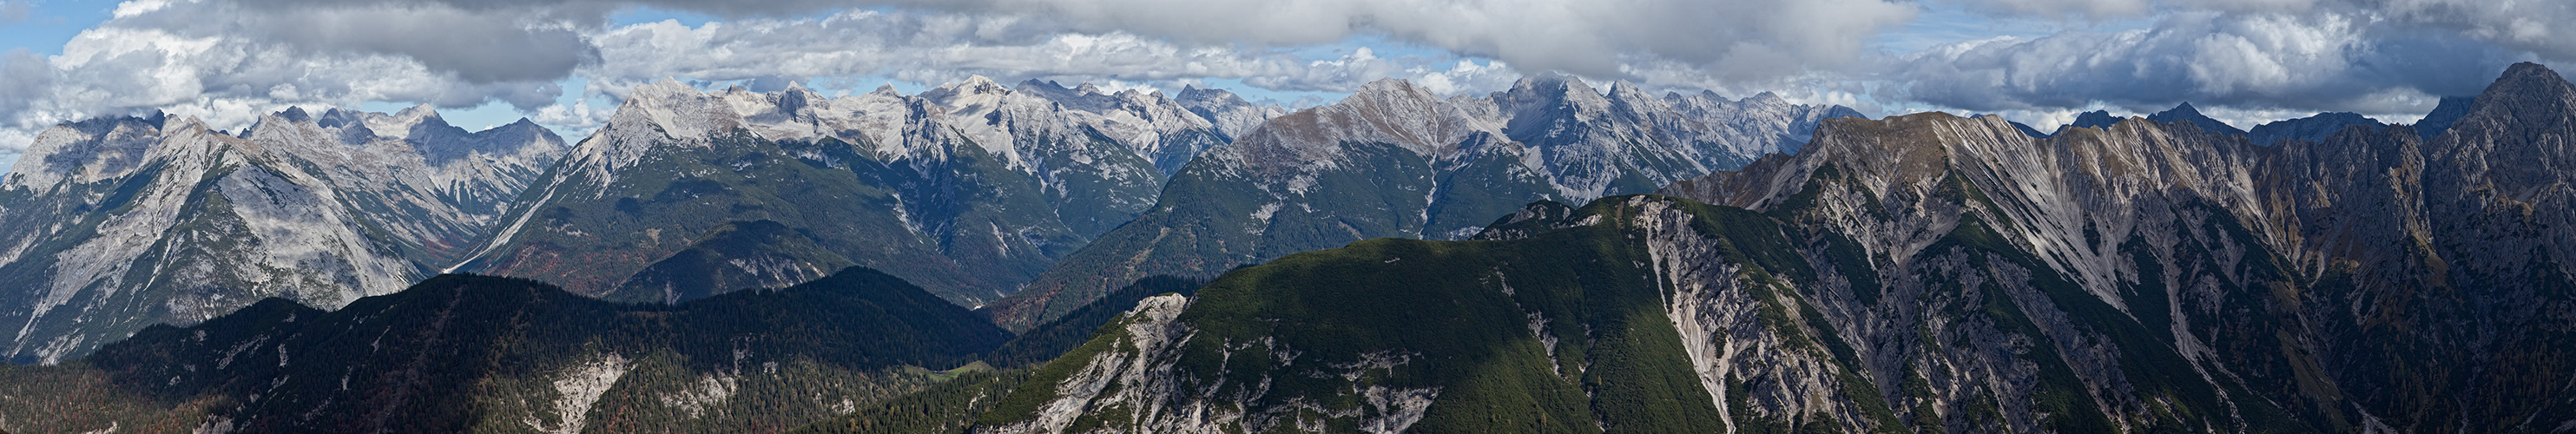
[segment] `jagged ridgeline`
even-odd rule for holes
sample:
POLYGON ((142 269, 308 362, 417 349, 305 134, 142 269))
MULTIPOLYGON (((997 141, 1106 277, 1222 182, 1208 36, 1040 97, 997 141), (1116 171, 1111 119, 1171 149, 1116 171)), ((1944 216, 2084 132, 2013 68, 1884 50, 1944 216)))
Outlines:
POLYGON ((55 366, 0 366, 0 425, 25 432, 78 432, 120 427, 120 432, 180 432, 208 428, 252 432, 524 432, 776 432, 810 423, 928 384, 931 376, 903 373, 904 365, 942 369, 969 364, 1012 337, 976 315, 889 275, 855 267, 819 280, 783 289, 733 292, 675 305, 619 304, 582 297, 536 281, 447 274, 396 294, 365 298, 328 313, 278 298, 190 327, 155 326, 79 361, 55 366))
POLYGON ((153 324, 202 322, 268 297, 288 297, 316 307, 335 308, 365 296, 393 293, 456 260, 503 211, 502 207, 562 153, 562 140, 527 120, 475 133, 452 127, 425 106, 390 115, 333 110, 314 117, 297 108, 265 117, 238 136, 211 130, 196 119, 108 118, 61 125, 41 133, 0 185, 0 322, 8 325, 5 357, 12 363, 49 363, 73 358, 153 324))
POLYGON ((1146 432, 1201 430, 1377 432, 1749 432, 1971 430, 2110 432, 2123 424, 2144 428, 2301 427, 2294 419, 2233 381, 2204 379, 2176 349, 2153 340, 2146 325, 2120 317, 2085 320, 2111 308, 2064 280, 2044 278, 2045 264, 2001 239, 1970 210, 1964 223, 1914 258, 1916 272, 1882 282, 1864 254, 1831 255, 1838 245, 1771 215, 1654 195, 1600 199, 1581 209, 1541 203, 1485 232, 1492 241, 1440 242, 1382 239, 1297 255, 1225 275, 1193 299, 1155 299, 1086 346, 1043 368, 978 419, 975 432, 1082 432, 1099 428, 1146 432), (1853 321, 1849 314, 1906 313, 1893 321, 1853 321), (2098 391, 2090 375, 2128 380, 2098 391), (2120 345, 2113 355, 2089 352, 2103 342, 2120 345))
POLYGON ((1615 82, 1605 94, 1569 76, 1546 75, 1524 79, 1509 90, 1481 97, 1463 95, 1445 98, 1400 79, 1373 82, 1339 103, 1278 117, 1181 167, 1150 210, 1071 255, 1012 295, 985 308, 1001 324, 1019 330, 1066 314, 1106 292, 1151 275, 1208 276, 1292 253, 1336 247, 1367 238, 1463 239, 1483 225, 1533 200, 1581 202, 1605 195, 1650 192, 1673 182, 1739 166, 1765 154, 1795 152, 1822 119, 1860 115, 1840 106, 1794 105, 1768 93, 1732 101, 1713 94, 1649 96, 1633 84, 1615 82))
POLYGON ((1172 169, 1276 112, 1215 90, 1188 89, 1178 101, 1153 92, 1105 93, 1087 84, 1073 90, 1035 80, 1010 89, 978 77, 908 97, 887 89, 832 99, 798 86, 767 94, 733 88, 708 94, 671 80, 638 88, 603 128, 577 145, 519 199, 458 270, 542 279, 584 295, 623 301, 677 302, 740 288, 779 287, 813 279, 840 267, 860 264, 902 277, 954 302, 972 306, 1000 297, 1100 234, 1146 210, 1172 169))
POLYGON ((1668 187, 1666 195, 1611 196, 1578 208, 1540 202, 1484 228, 1475 241, 1371 240, 1229 272, 1192 297, 1154 297, 1019 383, 954 384, 814 428, 864 432, 875 426, 982 432, 1781 432, 2548 431, 2576 423, 2576 279, 2564 259, 2576 249, 2570 172, 2576 157, 2576 87, 2538 64, 2516 65, 2428 141, 2416 126, 2350 125, 2320 140, 2280 140, 2267 147, 2187 121, 2133 119, 2036 138, 1997 117, 1964 118, 1939 113, 1826 121, 1806 151, 1668 187), (946 424, 884 416, 933 403, 952 403, 946 424))

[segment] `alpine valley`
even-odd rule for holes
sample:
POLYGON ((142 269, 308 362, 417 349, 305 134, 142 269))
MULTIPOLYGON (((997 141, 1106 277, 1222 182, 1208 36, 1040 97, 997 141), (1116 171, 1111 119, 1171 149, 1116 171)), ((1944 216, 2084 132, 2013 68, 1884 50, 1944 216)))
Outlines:
POLYGON ((2125 120, 2098 111, 2047 134, 1997 117, 1928 112, 1872 120, 1844 106, 1794 104, 1770 93, 1735 99, 1538 74, 1490 95, 1443 95, 1403 79, 1371 82, 1340 102, 1292 112, 1212 89, 1159 92, 973 78, 908 95, 890 88, 833 97, 795 84, 770 93, 663 81, 633 89, 601 128, 572 143, 529 121, 469 133, 422 106, 392 114, 286 109, 234 133, 163 115, 86 120, 47 129, 0 185, 0 325, 16 326, 0 376, 0 429, 9 432, 889 432, 894 433, 1629 432, 2556 432, 2576 429, 2576 276, 2576 88, 2553 70, 2526 63, 2410 125, 2333 112, 2240 130, 2189 106, 2125 120))

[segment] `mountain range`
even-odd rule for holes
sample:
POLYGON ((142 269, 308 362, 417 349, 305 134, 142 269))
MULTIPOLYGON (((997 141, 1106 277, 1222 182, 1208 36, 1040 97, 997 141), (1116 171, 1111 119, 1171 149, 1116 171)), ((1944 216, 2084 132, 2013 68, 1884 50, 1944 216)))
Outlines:
MULTIPOLYGON (((833 99, 796 85, 768 94, 736 88, 705 92, 671 80, 641 87, 590 137, 569 145, 525 120, 479 134, 449 126, 425 106, 389 115, 334 109, 315 117, 298 108, 274 113, 236 136, 187 122, 163 132, 164 118, 105 119, 50 129, 6 186, 16 248, 0 264, 21 269, 6 286, 23 313, 11 357, 22 362, 61 362, 153 323, 190 324, 274 295, 328 309, 366 295, 387 294, 439 272, 467 272, 542 279, 576 293, 616 301, 674 303, 743 288, 777 288, 808 281, 847 266, 869 266, 906 279, 963 306, 979 306, 1017 291, 1067 257, 1152 209, 1176 175, 1197 192, 1230 166, 1259 165, 1270 174, 1225 182, 1314 182, 1315 173, 1277 172, 1313 155, 1265 155, 1246 160, 1233 142, 1283 139, 1260 132, 1281 112, 1219 90, 1187 88, 1177 96, 1030 80, 1012 88, 975 76, 910 96, 890 88, 833 99), (282 179, 215 189, 182 187, 203 178, 235 175, 241 161, 282 179), (1184 166, 1219 148, 1220 160, 1184 176, 1184 166), (112 239, 100 237, 82 218, 101 220, 112 239)), ((1343 113, 1338 116, 1437 116, 1498 145, 1409 144, 1439 161, 1444 194, 1409 211, 1423 220, 1341 234, 1301 234, 1254 253, 1221 256, 1230 264, 1381 235, 1460 238, 1488 214, 1528 201, 1639 191, 1795 147, 1819 117, 1857 115, 1848 109, 1790 105, 1769 93, 1738 101, 1703 95, 1648 97, 1623 82, 1605 95, 1568 76, 1527 79, 1512 92, 1442 100, 1404 82, 1384 82, 1417 112, 1343 113)), ((1054 306, 1049 315, 1004 322, 1022 330, 1149 274, 1122 273, 1054 306)), ((1282 220, 1305 220, 1338 205, 1331 197, 1308 199, 1282 220)), ((1370 163, 1348 171, 1369 176, 1429 176, 1370 163)), ((1209 266, 1163 273, 1206 276, 1221 268, 1209 266)), ((1134 245, 1141 226, 1113 238, 1134 245)))
POLYGON ((1739 166, 1762 155, 1796 151, 1820 120, 1861 115, 1846 107, 1791 104, 1769 93, 1731 101, 1713 94, 1649 96, 1632 83, 1616 82, 1604 93, 1570 76, 1544 75, 1521 80, 1512 89, 1482 97, 1456 96, 1445 99, 1409 82, 1390 79, 1368 84, 1344 101, 1275 118, 1230 143, 1211 149, 1176 172, 1151 209, 1071 255, 1012 295, 985 307, 998 323, 1014 328, 1029 327, 1089 303, 1099 294, 1150 275, 1211 276, 1234 267, 1371 238, 1461 239, 1473 235, 1488 221, 1533 200, 1580 202, 1606 195, 1649 192, 1676 181, 1739 166))
POLYGON ((2296 140, 2265 146, 2186 122, 2126 121, 2034 139, 2000 118, 1926 113, 1879 120, 1828 119, 1803 152, 1675 184, 1656 195, 1612 196, 1578 207, 1540 201, 1487 226, 1471 241, 1374 240, 1291 256, 1225 274, 1192 297, 1157 296, 1020 383, 986 389, 1002 398, 959 427, 967 432, 1332 432, 2383 431, 2546 431, 2576 424, 2575 351, 2576 279, 2568 262, 2571 208, 2569 135, 2576 132, 2576 86, 2537 64, 2507 70, 2448 129, 2428 142, 2411 126, 2347 127, 2319 142, 2296 140))
POLYGON ((0 324, 10 324, 7 358, 16 363, 53 362, 76 356, 153 324, 201 322, 269 297, 285 297, 314 306, 333 309, 361 297, 395 292, 435 273, 438 265, 450 262, 501 214, 501 209, 564 151, 559 137, 525 120, 473 134, 449 125, 425 106, 389 115, 334 110, 315 117, 297 109, 266 117, 237 136, 210 129, 195 119, 111 118, 68 124, 44 131, 0 185, 0 266, 0 324))
MULTIPOLYGON (((868 265, 905 278, 960 304, 973 306, 1001 296, 1093 237, 1143 210, 1166 177, 1156 159, 1183 158, 1224 138, 1214 124, 1158 93, 1103 94, 1088 85, 1076 90, 1036 81, 1011 89, 979 77, 906 97, 890 89, 833 99, 797 86, 771 94, 730 89, 707 94, 672 80, 639 88, 600 131, 583 141, 523 195, 458 271, 541 278, 582 294, 615 300, 676 302, 733 289, 792 285, 849 265, 868 265)), ((1254 117, 1264 114, 1237 98, 1203 97, 1204 109, 1254 117)))
POLYGON ((673 80, 638 87, 599 130, 571 145, 529 121, 468 133, 423 106, 392 114, 286 109, 234 134, 162 115, 73 122, 45 131, 0 188, 0 324, 19 325, 0 382, 0 429, 46 432, 508 431, 1165 432, 2549 431, 2575 425, 2576 293, 2575 239, 2576 85, 2538 64, 2515 64, 2476 98, 2451 98, 2410 126, 2338 112, 2238 129, 2185 105, 2137 119, 2092 112, 2048 135, 1998 117, 1923 113, 1872 120, 1846 107, 1791 104, 1771 93, 1735 100, 1538 74, 1494 94, 1443 96, 1404 80, 1380 80, 1333 104, 1288 113, 1217 90, 1119 91, 1033 80, 1008 87, 979 76, 907 96, 891 88, 830 98, 807 88, 702 90, 673 80))

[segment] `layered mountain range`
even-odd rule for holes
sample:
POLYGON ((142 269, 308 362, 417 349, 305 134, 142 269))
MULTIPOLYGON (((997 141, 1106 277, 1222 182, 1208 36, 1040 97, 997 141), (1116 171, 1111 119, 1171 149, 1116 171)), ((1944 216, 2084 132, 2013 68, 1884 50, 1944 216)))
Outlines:
POLYGON ((1098 235, 1146 210, 1173 167, 1220 142, 1249 120, 1268 118, 1273 112, 1219 91, 1193 90, 1181 101, 1152 92, 1105 93, 1087 84, 1070 90, 1050 82, 1026 82, 1014 89, 977 77, 909 96, 887 89, 831 99, 797 85, 773 94, 731 89, 708 93, 671 80, 638 88, 603 128, 577 145, 517 201, 469 258, 453 270, 544 279, 585 295, 630 301, 676 302, 736 289, 793 285, 851 264, 871 266, 914 282, 968 307, 1001 297, 1098 235))
POLYGON ((393 114, 288 109, 236 134, 161 117, 87 120, 46 131, 0 189, 0 324, 17 325, 11 361, 54 366, 0 366, 0 426, 16 431, 780 431, 838 415, 809 430, 870 432, 2550 431, 2576 425, 2576 265, 2576 179, 2576 86, 2540 65, 2520 64, 2475 98, 2453 98, 2412 126, 2335 113, 2239 130, 2185 105, 2139 119, 2091 113, 2049 135, 1999 118, 1927 113, 1871 121, 1844 107, 1793 105, 1775 96, 1647 95, 1636 86, 1541 74, 1489 95, 1444 97, 1399 79, 1371 83, 1340 103, 1284 114, 1217 90, 1189 88, 1175 95, 1031 81, 1008 87, 979 77, 916 94, 707 91, 671 80, 638 88, 599 131, 571 146, 529 122, 467 133, 422 107, 393 114))
POLYGON ((1523 79, 1510 90, 1484 96, 1441 97, 1407 81, 1390 79, 1368 84, 1342 102, 1282 116, 1200 156, 1178 171, 1150 210, 1069 256, 1015 294, 986 308, 1003 326, 1022 329, 1087 304, 1101 293, 1151 275, 1207 276, 1292 253, 1330 248, 1369 238, 1461 239, 1475 234, 1484 224, 1531 201, 1550 200, 1578 203, 1606 195, 1651 192, 1669 183, 1735 167, 1762 155, 1796 151, 1822 119, 1861 116, 1840 106, 1793 105, 1769 93, 1732 101, 1713 94, 1649 96, 1632 83, 1613 83, 1605 93, 1569 76, 1545 75, 1523 79))
POLYGON ((1390 432, 2333 431, 2555 431, 2576 423, 2576 267, 2570 166, 2576 160, 2576 86, 2537 64, 2515 65, 2431 141, 2409 126, 2350 126, 2319 141, 2290 140, 2266 147, 2192 123, 2131 119, 2035 139, 1998 117, 1963 118, 1941 113, 1824 121, 1806 151, 1675 184, 1658 195, 1608 197, 1578 208, 1542 201, 1484 227, 1474 242, 1371 240, 1232 271, 1192 296, 1151 298, 1078 349, 1031 374, 973 422, 971 432, 1390 432))
POLYGON ((296 109, 265 117, 238 136, 210 129, 196 119, 110 118, 63 125, 43 132, 0 185, 0 291, 0 323, 11 327, 6 354, 13 363, 52 362, 78 355, 153 324, 200 322, 273 296, 333 309, 360 297, 394 292, 435 273, 500 216, 501 208, 563 152, 560 138, 528 121, 471 133, 449 125, 425 106, 390 115, 334 110, 315 117, 296 109))

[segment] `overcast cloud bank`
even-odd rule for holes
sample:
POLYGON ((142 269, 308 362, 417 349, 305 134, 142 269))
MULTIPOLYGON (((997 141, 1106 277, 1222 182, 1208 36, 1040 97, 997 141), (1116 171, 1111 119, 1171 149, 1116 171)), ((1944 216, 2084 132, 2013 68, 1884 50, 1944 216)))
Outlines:
MULTIPOLYGON (((2233 123, 2342 110, 2404 120, 2431 108, 2438 96, 2470 94, 2511 61, 2576 61, 2576 2, 2503 2, 2456 0, 1931 0, 1927 2, 1864 0, 1362 0, 1276 1, 1231 0, 709 1, 681 0, 133 0, 118 5, 113 18, 77 35, 54 57, 16 50, 0 54, 0 160, 13 158, 33 132, 62 121, 162 110, 232 129, 286 105, 351 106, 364 102, 426 103, 451 109, 501 101, 549 126, 576 133, 596 126, 631 86, 667 77, 774 87, 793 81, 881 78, 934 85, 978 74, 1009 81, 1040 78, 1171 89, 1216 78, 1278 91, 1343 92, 1378 78, 1401 77, 1448 94, 1499 91, 1527 72, 1564 71, 1597 80, 1627 79, 1657 90, 1711 89, 1735 97, 1771 90, 1794 100, 1851 105, 1865 110, 1999 112, 2046 128, 2092 108, 2144 114, 2188 100, 2233 123), (2041 36, 1956 41, 1913 52, 1886 52, 1870 44, 1921 17, 1926 8, 1962 8, 1992 18, 2065 20, 2075 29, 2041 36), (613 25, 610 15, 636 7, 707 14, 720 19, 695 27, 672 21, 613 25), (1389 41, 1431 52, 1384 56, 1363 46, 1319 59, 1310 52, 1361 38, 1389 41), (2146 28, 2093 30, 2081 24, 2143 19, 2146 28)), ((0 2, 0 22, 26 19, 24 2, 0 2)))

